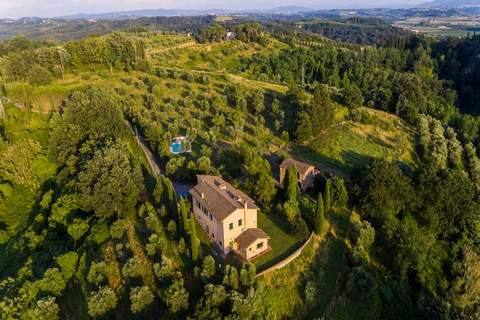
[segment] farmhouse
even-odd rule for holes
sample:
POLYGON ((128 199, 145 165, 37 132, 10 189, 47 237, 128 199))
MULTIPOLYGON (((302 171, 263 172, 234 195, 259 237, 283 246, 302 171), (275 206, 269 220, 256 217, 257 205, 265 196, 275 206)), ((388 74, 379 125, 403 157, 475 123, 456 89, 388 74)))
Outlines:
POLYGON ((195 218, 202 227, 221 250, 224 254, 228 254, 232 251, 245 260, 249 260, 269 250, 268 241, 270 238, 264 231, 257 227, 257 214, 259 209, 251 198, 241 191, 235 188, 220 177, 199 175, 197 179, 198 184, 189 191, 192 198, 193 211, 195 218))
POLYGON ((226 36, 227 40, 235 40, 237 36, 238 35, 234 32, 231 31, 227 32, 226 36))
POLYGON ((280 165, 280 183, 283 184, 285 179, 287 170, 294 166, 298 173, 298 181, 303 192, 311 186, 312 188, 315 175, 319 173, 314 166, 309 164, 289 158, 283 161, 280 165))

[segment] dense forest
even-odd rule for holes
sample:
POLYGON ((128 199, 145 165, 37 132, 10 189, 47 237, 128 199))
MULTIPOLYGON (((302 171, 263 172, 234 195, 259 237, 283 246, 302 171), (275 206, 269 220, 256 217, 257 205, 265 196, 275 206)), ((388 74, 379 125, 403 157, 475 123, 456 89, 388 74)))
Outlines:
POLYGON ((18 36, 0 43, 0 313, 2 319, 263 319, 476 319, 480 317, 480 176, 478 98, 480 36, 457 39, 433 39, 404 32, 373 19, 358 19, 335 22, 305 21, 266 23, 213 20, 212 16, 188 18, 146 18, 124 30, 61 43, 18 36), (259 223, 271 236, 271 252, 249 262, 219 255, 192 215, 190 201, 178 189, 194 185, 198 174, 220 175, 252 197, 261 208, 259 223), (296 169, 289 169, 282 186, 276 181, 279 162, 291 157, 314 163, 320 171, 310 189, 301 192, 296 169), (171 139, 181 135, 189 138, 189 151, 175 156, 170 150, 171 139), (307 243, 300 256, 284 268, 257 276, 307 243), (162 174, 155 173, 143 148, 149 149, 162 174))
POLYGON ((291 21, 287 22, 282 20, 267 23, 266 26, 268 30, 275 34, 296 32, 300 32, 305 36, 311 34, 322 36, 329 39, 348 43, 379 46, 384 47, 388 46, 391 47, 404 48, 413 37, 410 32, 394 27, 387 23, 379 19, 373 18, 358 18, 319 20, 291 21))

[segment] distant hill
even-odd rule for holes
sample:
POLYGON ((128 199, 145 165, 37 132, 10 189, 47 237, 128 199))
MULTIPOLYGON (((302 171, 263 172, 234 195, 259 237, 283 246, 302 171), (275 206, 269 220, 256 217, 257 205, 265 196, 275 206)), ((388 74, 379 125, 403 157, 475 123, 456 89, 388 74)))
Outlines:
POLYGON ((296 6, 284 6, 280 7, 274 8, 266 11, 269 13, 274 14, 292 14, 309 12, 314 11, 314 9, 306 7, 296 6))
POLYGON ((257 13, 286 15, 309 12, 313 11, 314 9, 306 7, 296 6, 283 6, 270 9, 235 10, 221 9, 204 9, 200 10, 178 9, 150 9, 114 12, 94 13, 81 13, 72 15, 57 17, 58 18, 69 20, 92 19, 102 19, 106 20, 123 19, 128 19, 144 17, 163 17, 186 16, 199 16, 213 14, 221 15, 219 14, 253 14, 257 13))
POLYGON ((220 14, 231 13, 234 11, 222 9, 196 10, 170 9, 146 9, 144 10, 123 11, 115 12, 93 13, 81 13, 72 15, 57 17, 59 18, 68 20, 91 19, 103 19, 107 20, 118 19, 127 19, 143 17, 162 17, 185 16, 198 16, 212 14, 220 14))
POLYGON ((421 5, 421 7, 436 8, 455 8, 476 7, 480 7, 480 0, 436 0, 434 1, 425 3, 421 5))

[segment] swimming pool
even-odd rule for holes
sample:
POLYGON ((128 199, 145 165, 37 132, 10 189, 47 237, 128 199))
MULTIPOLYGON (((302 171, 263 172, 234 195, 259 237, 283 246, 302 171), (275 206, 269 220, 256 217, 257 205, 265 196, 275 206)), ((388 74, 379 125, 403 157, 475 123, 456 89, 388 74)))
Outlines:
POLYGON ((177 154, 181 153, 182 147, 182 146, 180 142, 175 142, 171 144, 171 151, 173 154, 177 154))

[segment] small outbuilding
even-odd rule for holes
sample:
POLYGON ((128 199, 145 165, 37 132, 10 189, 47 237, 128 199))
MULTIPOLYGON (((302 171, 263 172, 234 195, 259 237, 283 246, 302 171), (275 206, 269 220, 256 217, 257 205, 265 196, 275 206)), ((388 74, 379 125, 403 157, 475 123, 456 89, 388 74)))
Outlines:
POLYGON ((279 177, 280 177, 279 181, 282 185, 284 182, 287 170, 292 167, 295 167, 298 173, 298 181, 303 192, 304 191, 313 186, 314 178, 319 172, 313 165, 289 158, 286 158, 280 165, 280 172, 279 177))

